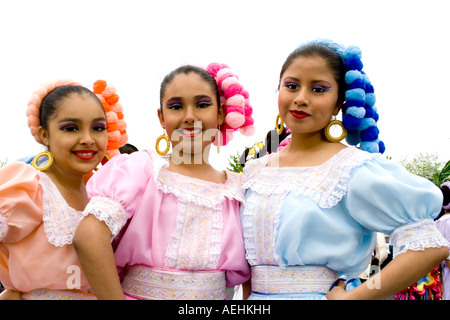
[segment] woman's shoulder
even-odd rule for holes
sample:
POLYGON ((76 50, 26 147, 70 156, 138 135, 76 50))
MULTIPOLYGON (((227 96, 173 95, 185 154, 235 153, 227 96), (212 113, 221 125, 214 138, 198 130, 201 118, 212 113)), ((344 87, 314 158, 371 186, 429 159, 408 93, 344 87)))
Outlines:
POLYGON ((244 177, 243 189, 251 189, 260 194, 273 194, 292 193, 295 195, 302 195, 311 197, 320 207, 328 208, 334 206, 343 196, 346 192, 348 187, 348 182, 351 178, 351 173, 354 168, 363 165, 375 156, 371 154, 353 147, 346 147, 333 154, 329 159, 319 165, 307 167, 288 167, 266 166, 269 157, 259 159, 252 163, 244 177))
POLYGON ((146 167, 151 167, 154 161, 150 152, 146 151, 137 151, 130 154, 120 154, 115 156, 111 159, 94 174, 94 177, 99 176, 98 172, 99 173, 106 173, 109 175, 118 175, 120 176, 132 174, 142 174, 148 170, 145 170, 146 167))
POLYGON ((364 165, 367 161, 375 159, 380 155, 367 152, 355 147, 351 146, 342 149, 331 157, 328 161, 330 166, 341 167, 348 167, 352 168, 364 165))
POLYGON ((92 176, 87 183, 87 190, 89 197, 98 196, 105 196, 113 199, 120 198, 125 194, 133 194, 146 188, 149 181, 153 175, 153 162, 150 153, 146 151, 137 151, 130 154, 121 154, 116 156, 111 159, 97 171, 92 176))

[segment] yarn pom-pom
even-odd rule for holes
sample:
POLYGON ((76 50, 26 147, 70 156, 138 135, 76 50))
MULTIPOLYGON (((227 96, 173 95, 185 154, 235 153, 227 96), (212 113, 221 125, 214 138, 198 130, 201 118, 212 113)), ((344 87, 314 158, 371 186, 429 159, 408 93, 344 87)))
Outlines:
POLYGON ((362 119, 361 118, 357 118, 351 115, 347 114, 345 114, 344 116, 343 114, 343 119, 342 121, 343 125, 347 130, 352 131, 350 130, 355 130, 361 125, 362 121, 362 119))
POLYGON ((346 99, 345 103, 345 107, 347 108, 354 107, 358 107, 363 108, 365 106, 365 102, 364 100, 352 99, 346 99))
POLYGON ((364 117, 367 118, 374 118, 374 116, 376 113, 371 107, 367 106, 365 106, 364 109, 365 109, 365 113, 364 117))
POLYGON ((372 153, 378 153, 379 151, 379 146, 377 142, 371 141, 367 141, 369 142, 361 142, 361 150, 366 151, 372 153))
POLYGON ((358 128, 359 132, 360 131, 364 130, 370 127, 375 127, 376 125, 376 123, 374 119, 369 117, 367 118, 362 119, 362 123, 361 124, 358 128))
POLYGON ((356 80, 363 80, 363 76, 360 71, 356 70, 350 70, 346 72, 345 77, 345 81, 348 85, 349 84, 356 80))
POLYGON ((119 145, 122 146, 124 146, 128 141, 128 135, 126 131, 125 132, 121 132, 121 136, 119 141, 119 145))
POLYGON ((68 85, 76 85, 81 86, 81 84, 70 79, 59 79, 52 82, 48 82, 44 84, 33 93, 28 103, 26 113, 28 121, 28 125, 30 129, 32 135, 38 143, 43 144, 43 143, 38 133, 38 129, 40 125, 40 110, 43 99, 52 91, 57 87, 68 85))
POLYGON ((374 93, 366 93, 365 98, 365 104, 371 107, 373 107, 376 101, 376 97, 374 93))
POLYGON ((363 68, 363 64, 361 60, 359 58, 355 57, 351 57, 345 61, 345 65, 348 70, 356 70, 361 71, 363 68))
POLYGON ((346 110, 346 114, 354 117, 360 119, 364 118, 366 111, 367 110, 363 107, 348 107, 346 110))
POLYGON ((360 88, 364 88, 365 86, 365 84, 363 80, 361 79, 357 79, 347 85, 348 90, 350 90, 360 88))
POLYGON ((348 100, 357 100, 364 101, 365 99, 365 93, 364 89, 358 88, 357 89, 347 90, 345 96, 347 101, 348 100))
POLYGON ((374 88, 372 84, 370 83, 365 82, 365 90, 366 94, 370 93, 374 93, 374 88))
POLYGON ((361 131, 361 140, 364 141, 374 141, 378 139, 379 129, 376 127, 371 126, 366 129, 361 131))
POLYGON ((95 94, 99 94, 105 90, 107 85, 106 81, 102 80, 98 80, 94 83, 93 87, 93 91, 95 94))
POLYGON ((224 90, 224 94, 225 98, 227 98, 231 97, 235 95, 240 95, 243 97, 241 94, 243 89, 241 85, 239 84, 232 84, 224 90))
POLYGON ((227 123, 233 128, 238 128, 244 124, 245 120, 245 119, 241 113, 236 112, 232 112, 232 113, 227 114, 225 118, 226 123, 227 123))
POLYGON ((386 150, 385 145, 383 141, 379 141, 378 143, 379 147, 379 153, 383 154, 385 151, 386 150))
POLYGON ((372 117, 375 121, 376 122, 378 122, 379 118, 379 114, 376 112, 374 108, 371 109, 373 114, 372 117))
POLYGON ((108 143, 106 153, 111 159, 115 155, 119 154, 118 148, 126 144, 128 140, 128 135, 126 131, 127 126, 123 114, 123 106, 119 102, 120 97, 116 93, 116 89, 112 86, 107 84, 107 82, 103 80, 97 80, 93 86, 93 91, 99 99, 105 111, 107 121, 108 143))
POLYGON ((355 146, 362 142, 361 141, 359 131, 355 130, 347 130, 346 140, 349 144, 355 146))
POLYGON ((344 59, 355 58, 361 59, 362 55, 362 52, 360 48, 356 46, 353 45, 349 45, 344 51, 343 55, 344 59))
POLYGON ((115 104, 119 101, 119 96, 116 94, 114 94, 109 97, 108 97, 105 99, 107 103, 111 106, 115 104))
POLYGON ((214 77, 218 87, 220 96, 220 103, 224 105, 225 114, 225 118, 220 130, 221 130, 223 136, 221 140, 221 145, 226 145, 232 138, 234 131, 238 130, 243 134, 247 135, 255 133, 253 119, 251 116, 253 111, 249 102, 249 92, 243 88, 238 77, 226 64, 216 63, 211 63, 204 69, 214 77))
POLYGON ((242 127, 239 129, 240 133, 246 136, 250 136, 254 134, 255 132, 255 127, 252 123, 252 125, 247 125, 249 126, 242 127))
POLYGON ((222 68, 222 64, 218 63, 211 63, 207 66, 206 71, 208 72, 214 76, 215 78, 216 76, 218 71, 222 68))

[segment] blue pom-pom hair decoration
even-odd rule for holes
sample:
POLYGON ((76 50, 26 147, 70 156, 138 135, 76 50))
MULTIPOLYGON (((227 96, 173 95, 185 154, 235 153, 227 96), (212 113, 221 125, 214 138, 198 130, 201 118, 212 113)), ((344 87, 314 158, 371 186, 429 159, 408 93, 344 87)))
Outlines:
POLYGON ((343 60, 346 69, 345 80, 346 85, 345 100, 343 111, 342 123, 347 131, 346 141, 351 145, 358 146, 362 150, 373 153, 384 153, 385 149, 385 145, 379 138, 379 131, 377 124, 379 117, 375 104, 376 100, 374 89, 369 78, 363 70, 363 64, 361 60, 362 53, 359 47, 355 46, 349 46, 346 48, 339 44, 327 39, 318 39, 307 43, 312 43, 324 45, 330 48, 339 54, 343 60))

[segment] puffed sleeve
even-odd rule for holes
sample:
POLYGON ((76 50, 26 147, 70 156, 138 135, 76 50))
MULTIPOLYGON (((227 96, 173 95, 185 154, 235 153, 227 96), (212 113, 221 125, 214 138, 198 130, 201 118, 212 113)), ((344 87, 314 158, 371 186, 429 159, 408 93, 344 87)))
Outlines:
POLYGON ((109 228, 114 238, 129 219, 134 215, 137 206, 152 174, 152 162, 149 153, 145 151, 140 151, 129 154, 124 154, 118 155, 111 159, 90 178, 87 184, 87 192, 90 200, 83 213, 84 217, 92 213, 98 219, 105 222, 109 228))
POLYGON ((28 164, 19 163, 12 163, 0 169, 0 242, 11 243, 19 241, 28 235, 41 223, 42 217, 42 189, 39 184, 39 178, 36 170, 28 164))
POLYGON ((410 173, 402 166, 394 161, 380 158, 374 158, 353 169, 348 188, 348 193, 346 198, 348 211, 353 218, 369 231, 378 231, 389 235, 394 249, 394 256, 409 250, 423 250, 429 247, 435 247, 450 246, 437 229, 434 219, 440 212, 443 200, 442 192, 431 182, 426 179, 410 173))
POLYGON ((450 240, 450 216, 447 214, 443 216, 440 219, 436 220, 436 225, 438 229, 441 233, 445 239, 450 240))

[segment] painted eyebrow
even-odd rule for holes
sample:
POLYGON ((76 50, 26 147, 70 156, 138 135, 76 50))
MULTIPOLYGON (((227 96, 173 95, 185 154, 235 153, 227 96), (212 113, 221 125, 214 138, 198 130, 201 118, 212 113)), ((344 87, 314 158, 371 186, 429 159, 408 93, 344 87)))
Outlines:
POLYGON ((96 118, 92 121, 94 122, 98 122, 105 121, 106 123, 107 119, 104 117, 99 117, 101 118, 96 118))
POLYGON ((182 98, 180 97, 172 97, 168 99, 167 98, 167 102, 171 101, 175 100, 173 101, 182 100, 182 98))
MULTIPOLYGON (((67 122, 80 122, 80 119, 74 118, 64 118, 59 121, 60 123, 67 122)), ((92 121, 94 122, 97 122, 106 121, 106 118, 102 117, 98 117, 100 118, 96 118, 92 121)))
POLYGON ((199 95, 194 97, 197 99, 207 98, 212 100, 213 98, 208 95, 199 95))
MULTIPOLYGON (((299 82, 301 81, 297 78, 288 76, 282 81, 287 81, 291 80, 294 81, 299 82)), ((328 82, 330 81, 324 80, 313 80, 312 83, 314 84, 322 82, 324 82, 330 85, 331 87, 331 83, 328 82)))
MULTIPOLYGON (((289 77, 289 76, 285 78, 284 77, 284 81, 288 80, 292 80, 300 82, 300 79, 298 79, 294 77, 289 77)), ((324 80, 323 78, 322 80, 318 79, 320 80, 316 80, 310 81, 313 83, 322 82, 331 83, 327 80, 324 80)))
MULTIPOLYGON (((172 97, 167 100, 167 102, 171 101, 175 101, 184 100, 182 97, 174 96, 176 97, 172 97)), ((208 95, 197 95, 193 97, 196 99, 207 98, 211 99, 213 98, 208 95)))

